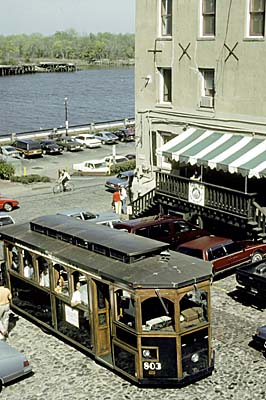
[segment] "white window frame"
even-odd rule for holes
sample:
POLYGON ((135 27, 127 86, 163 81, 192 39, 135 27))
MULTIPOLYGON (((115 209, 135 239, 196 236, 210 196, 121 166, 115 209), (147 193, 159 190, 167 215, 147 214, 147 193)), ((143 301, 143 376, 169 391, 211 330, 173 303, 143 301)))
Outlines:
POLYGON ((200 37, 205 38, 214 38, 216 35, 216 24, 217 6, 217 0, 215 0, 215 8, 214 19, 215 17, 214 26, 214 33, 210 34, 205 34, 204 31, 204 21, 203 6, 204 0, 200 0, 199 2, 199 6, 200 24, 200 37))
POLYGON ((214 108, 214 104, 215 84, 215 70, 212 68, 201 68, 203 69, 199 69, 200 77, 200 104, 199 104, 201 108, 214 108), (210 76, 212 73, 212 77, 210 76))
POLYGON ((263 0, 264 2, 264 11, 260 11, 263 15, 263 20, 264 18, 263 25, 263 33, 261 34, 251 34, 251 11, 252 1, 254 0, 247 0, 247 10, 246 14, 247 18, 246 31, 246 37, 249 38, 260 39, 265 37, 265 32, 266 32, 265 28, 266 16, 266 9, 265 0, 263 0))
POLYGON ((172 102, 173 87, 172 86, 172 68, 168 67, 170 68, 158 68, 159 74, 159 103, 164 104, 171 104, 172 102), (171 72, 170 89, 170 94, 169 96, 169 91, 168 89, 168 94, 166 93, 165 88, 166 88, 165 83, 165 75, 166 71, 170 71, 171 72), (166 100, 165 98, 167 95, 168 99, 166 100))
MULTIPOLYGON (((174 136, 172 132, 162 131, 158 131, 158 141, 159 147, 161 147, 170 140, 174 138, 174 136)), ((163 156, 157 156, 157 163, 158 167, 164 170, 171 171, 172 167, 172 163, 167 157, 163 156)))
POLYGON ((172 37, 173 23, 173 0, 158 0, 158 8, 159 24, 158 22, 159 30, 159 36, 162 37, 172 37), (163 17, 167 16, 167 13, 165 14, 164 15, 163 10, 167 10, 166 12, 168 12, 170 6, 171 10, 171 12, 166 19, 168 19, 169 17, 170 22, 168 21, 165 25, 163 22, 163 17), (168 28, 170 25, 170 31, 168 28))

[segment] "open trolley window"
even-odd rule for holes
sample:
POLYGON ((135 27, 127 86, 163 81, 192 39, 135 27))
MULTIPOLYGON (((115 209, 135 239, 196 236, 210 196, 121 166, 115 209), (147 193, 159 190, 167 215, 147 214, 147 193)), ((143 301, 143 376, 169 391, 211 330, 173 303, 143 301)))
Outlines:
POLYGON ((63 216, 48 216, 34 220, 31 224, 18 225, 7 227, 2 235, 6 265, 6 279, 13 295, 12 305, 13 309, 90 354, 98 361, 110 367, 133 382, 140 385, 167 386, 179 387, 211 374, 214 367, 211 339, 211 320, 210 289, 211 267, 209 263, 178 253, 168 251, 167 244, 117 231, 111 231, 102 226, 92 225, 63 216))

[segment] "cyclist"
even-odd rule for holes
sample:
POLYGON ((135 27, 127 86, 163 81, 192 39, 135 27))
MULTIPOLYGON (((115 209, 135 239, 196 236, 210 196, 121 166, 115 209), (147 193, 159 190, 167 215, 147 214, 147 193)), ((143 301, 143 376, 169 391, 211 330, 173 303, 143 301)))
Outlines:
POLYGON ((71 180, 71 178, 68 172, 64 169, 61 172, 59 179, 59 182, 62 184, 63 188, 64 193, 67 190, 66 185, 67 182, 71 180))

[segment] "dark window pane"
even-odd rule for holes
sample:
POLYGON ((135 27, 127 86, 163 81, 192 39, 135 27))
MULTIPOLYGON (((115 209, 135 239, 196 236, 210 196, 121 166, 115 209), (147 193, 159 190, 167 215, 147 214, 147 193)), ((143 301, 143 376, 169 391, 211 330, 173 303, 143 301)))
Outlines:
POLYGON ((56 299, 57 328, 59 332, 88 348, 91 348, 91 337, 89 317, 89 313, 85 311, 77 309, 78 308, 73 309, 59 299, 56 299))
POLYGON ((135 377, 135 355, 119 347, 118 347, 115 343, 114 348, 115 366, 120 369, 132 376, 135 377))
POLYGON ((22 310, 41 321, 51 326, 52 326, 52 319, 50 298, 50 294, 26 282, 11 276, 11 285, 12 289, 13 303, 22 310))

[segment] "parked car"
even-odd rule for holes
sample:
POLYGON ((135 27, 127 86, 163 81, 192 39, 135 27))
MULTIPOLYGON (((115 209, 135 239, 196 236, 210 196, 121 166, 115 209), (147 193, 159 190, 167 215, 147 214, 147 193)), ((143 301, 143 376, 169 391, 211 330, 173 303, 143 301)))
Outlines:
POLYGON ((15 222, 11 215, 10 215, 5 212, 1 212, 0 210, 0 227, 12 224, 15 224, 15 222))
POLYGON ((94 224, 98 225, 102 225, 113 229, 115 224, 120 223, 123 221, 120 219, 118 214, 112 213, 103 213, 98 215, 98 217, 93 219, 89 219, 88 222, 94 224), (112 218, 112 214, 114 215, 112 218))
POLYGON ((126 231, 130 233, 164 242, 169 243, 171 249, 176 250, 177 246, 182 243, 208 234, 208 232, 195 226, 180 218, 175 216, 157 216, 146 217, 129 220, 121 223, 114 224, 114 228, 126 231))
POLYGON ((135 131, 129 128, 124 128, 117 130, 113 132, 118 138, 121 142, 125 142, 134 141, 135 139, 135 131))
POLYGON ((20 352, 12 347, 6 342, 0 339, 0 393, 3 386, 10 382, 26 376, 32 373, 32 368, 24 354, 20 352))
POLYGON ((109 212, 111 213, 93 213, 89 211, 82 209, 72 209, 70 210, 66 210, 56 213, 60 215, 64 215, 81 220, 88 221, 96 220, 97 218, 97 221, 118 220, 119 216, 115 213, 109 212))
POLYGON ((109 172, 110 168, 109 167, 104 159, 101 159, 97 160, 90 160, 75 164, 73 164, 73 170, 79 172, 83 175, 105 175, 109 172))
POLYGON ((60 146, 65 150, 70 151, 78 151, 83 149, 83 147, 81 143, 77 141, 73 138, 69 136, 64 136, 56 139, 56 143, 60 146))
POLYGON ((13 158, 20 158, 20 154, 19 151, 13 146, 5 145, 0 147, 0 155, 3 160, 4 160, 10 157, 13 158))
POLYGON ((60 145, 53 140, 51 139, 45 139, 40 142, 43 153, 44 154, 62 154, 63 152, 63 146, 60 145))
POLYGON ((92 174, 101 175, 105 175, 110 172, 110 169, 111 165, 128 161, 125 156, 107 156, 107 157, 97 160, 91 160, 85 161, 81 163, 73 164, 73 170, 78 171, 83 174, 94 175, 92 174))
POLYGON ((16 208, 19 208, 19 201, 9 198, 0 198, 0 210, 3 210, 9 212, 16 208))
POLYGON ((129 153, 131 154, 126 154, 125 157, 129 160, 135 160, 136 158, 136 154, 135 154, 129 153))
POLYGON ((106 156, 104 159, 108 166, 110 164, 108 163, 114 164, 121 163, 129 161, 125 156, 115 155, 117 156, 109 155, 111 156, 106 156))
POLYGON ((100 140, 102 144, 114 144, 118 142, 118 137, 114 134, 112 132, 106 131, 102 131, 95 133, 94 137, 100 140))
POLYGON ((260 350, 266 352, 266 325, 264 325, 257 328, 255 333, 252 338, 253 340, 253 345, 260 350))
POLYGON ((95 138, 95 136, 91 134, 81 134, 75 137, 76 142, 77 141, 80 142, 83 146, 85 148, 96 148, 101 147, 101 142, 99 139, 95 138))
POLYGON ((36 141, 29 139, 18 139, 14 144, 14 146, 23 158, 30 157, 41 157, 42 155, 42 149, 40 143, 36 141))
POLYGON ((134 170, 132 170, 128 171, 121 172, 115 177, 111 177, 106 181, 105 186, 107 189, 113 192, 119 187, 123 186, 124 187, 127 189, 130 186, 132 186, 133 179, 135 174, 134 170))
POLYGON ((266 254, 266 243, 257 243, 250 241, 234 241, 230 239, 216 236, 205 236, 186 242, 179 246, 177 250, 182 253, 205 260, 212 262, 213 268, 213 273, 215 274, 231 268, 239 266, 248 262, 253 262, 261 260, 266 254))

